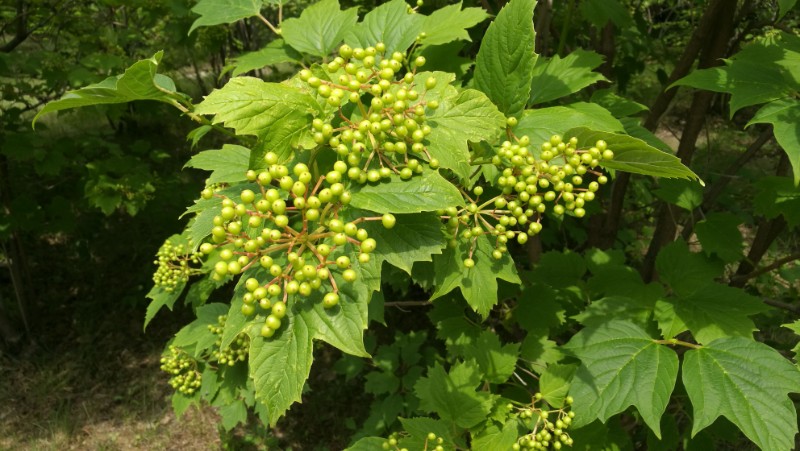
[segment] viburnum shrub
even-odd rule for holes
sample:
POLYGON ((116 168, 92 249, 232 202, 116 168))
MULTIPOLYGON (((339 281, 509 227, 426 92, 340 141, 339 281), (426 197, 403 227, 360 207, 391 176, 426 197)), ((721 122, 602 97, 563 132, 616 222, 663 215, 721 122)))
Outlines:
MULTIPOLYGON (((800 383, 796 369, 772 349, 738 333, 741 327, 700 328, 675 304, 669 326, 664 314, 652 320, 657 299, 669 299, 660 285, 631 280, 623 295, 615 284, 594 282, 626 267, 611 253, 548 253, 535 268, 526 259, 525 244, 545 229, 590 216, 605 184, 620 170, 658 177, 698 178, 673 156, 648 144, 658 140, 640 127, 627 127, 599 104, 582 102, 534 109, 534 97, 556 99, 576 92, 591 83, 561 75, 575 69, 557 59, 538 61, 534 51, 533 0, 511 0, 488 27, 474 62, 457 55, 468 29, 489 18, 482 9, 450 5, 423 16, 401 0, 392 0, 359 18, 355 9, 341 10, 337 0, 324 0, 308 7, 301 15, 274 25, 261 15, 262 2, 201 0, 193 10, 201 16, 192 28, 258 17, 280 36, 263 51, 239 57, 231 68, 236 76, 195 104, 157 70, 163 53, 134 64, 124 74, 73 92, 46 106, 39 114, 86 105, 144 100, 167 102, 201 125, 189 135, 195 144, 211 131, 221 132, 229 144, 196 154, 186 165, 212 172, 187 213, 191 218, 184 232, 169 238, 159 252, 145 323, 183 297, 198 317, 175 335, 161 363, 176 391, 172 402, 178 413, 201 400, 219 408, 226 429, 246 420, 249 408, 266 424, 274 425, 301 396, 313 362, 314 341, 322 341, 358 358, 371 358, 363 338, 370 322, 383 322, 384 281, 425 292, 433 307, 428 314, 447 352, 430 362, 405 352, 406 365, 426 365, 398 380, 392 364, 367 376, 367 392, 390 400, 402 383, 414 399, 393 410, 400 421, 366 422, 349 449, 559 449, 565 446, 603 446, 610 439, 598 423, 628 410, 661 438, 661 419, 676 383, 679 355, 670 347, 683 346, 683 384, 694 409, 693 435, 723 414, 764 449, 786 449, 797 421, 765 412, 766 405, 785 406, 800 383), (296 73, 279 84, 239 75, 251 69, 286 62, 296 64, 296 73), (562 347, 548 339, 551 328, 564 332, 569 324, 585 326, 562 347), (232 298, 210 303, 222 286, 233 286, 232 298), (692 339, 674 338, 688 329, 692 339)), ((692 254, 680 246, 670 250, 672 261, 692 266, 692 254)), ((748 304, 743 321, 761 307, 748 304)))

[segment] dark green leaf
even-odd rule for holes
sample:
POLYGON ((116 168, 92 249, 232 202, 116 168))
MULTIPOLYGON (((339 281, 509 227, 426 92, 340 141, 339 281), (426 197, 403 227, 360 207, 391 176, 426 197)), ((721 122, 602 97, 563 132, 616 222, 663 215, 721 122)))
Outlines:
POLYGON ((757 192, 754 204, 756 212, 769 218, 774 218, 779 216, 783 216, 790 228, 800 225, 800 187, 794 185, 791 179, 786 177, 762 177, 756 183, 757 192))
POLYGON ((143 328, 144 330, 149 323, 160 309, 165 306, 171 311, 175 303, 182 293, 185 286, 185 282, 173 288, 172 291, 167 291, 161 287, 155 285, 146 295, 151 301, 148 305, 146 312, 143 328))
POLYGON ((519 343, 511 343, 502 346, 498 336, 490 331, 483 331, 478 338, 473 346, 466 348, 465 356, 476 360, 479 366, 485 380, 490 382, 499 384, 506 382, 515 370, 519 352, 519 343))
POLYGON ((795 185, 800 184, 800 102, 794 99, 787 98, 778 100, 768 103, 761 108, 750 121, 747 125, 758 123, 765 123, 772 124, 773 133, 777 141, 785 152, 793 169, 793 173, 795 185))
POLYGON ((534 50, 535 34, 532 19, 536 0, 513 0, 504 6, 485 34, 476 61, 474 86, 486 94, 505 116, 520 116, 529 98, 533 71, 537 56, 534 50))
POLYGON ((655 307, 655 299, 636 299, 627 297, 615 296, 595 300, 580 313, 571 317, 585 326, 599 325, 605 322, 610 318, 629 321, 645 329, 647 328, 649 319, 655 307))
POLYGON ((658 198, 687 210, 692 211, 703 203, 703 188, 698 184, 689 180, 677 179, 666 179, 659 181, 659 188, 652 191, 658 198))
POLYGON ((744 222, 741 218, 731 213, 719 212, 713 212, 706 215, 705 219, 695 226, 695 232, 702 245, 703 251, 707 254, 715 254, 728 263, 732 263, 741 259, 744 246, 743 239, 739 227, 744 222))
POLYGON ((620 96, 615 93, 611 88, 597 90, 592 94, 591 101, 600 105, 612 113, 615 117, 620 118, 633 115, 649 109, 646 106, 639 103, 620 96))
POLYGON ((263 49, 256 51, 243 54, 236 57, 230 65, 225 69, 232 69, 234 78, 248 72, 281 63, 292 62, 300 60, 302 56, 287 45, 285 41, 281 39, 277 39, 266 45, 263 49))
POLYGON ((740 428, 745 435, 761 448, 767 450, 789 450, 794 448, 795 442, 794 438, 798 428, 796 410, 787 393, 800 391, 800 372, 776 351, 764 344, 743 338, 723 338, 712 342, 701 348, 688 351, 684 356, 682 380, 693 406, 692 436, 711 424, 720 416, 724 416, 740 428))
POLYGON ((674 292, 681 296, 687 296, 699 289, 707 286, 716 278, 722 276, 723 265, 709 259, 702 254, 690 252, 687 245, 682 241, 677 241, 663 247, 660 251, 656 260, 656 266, 660 279, 671 287, 674 292))
POLYGON ((706 344, 718 338, 736 336, 752 338, 752 333, 756 328, 749 316, 769 310, 759 298, 750 295, 740 289, 713 283, 708 283, 688 296, 670 299, 674 306, 675 315, 685 324, 699 343, 706 344))
POLYGON ((628 406, 635 406, 648 426, 660 437, 660 419, 665 410, 676 381, 678 369, 678 356, 672 349, 657 343, 640 327, 632 323, 613 319, 605 323, 584 329, 573 337, 566 346, 580 359, 582 364, 573 378, 570 393, 574 397, 575 427, 586 425, 596 418, 604 422, 610 417, 625 410, 628 406))

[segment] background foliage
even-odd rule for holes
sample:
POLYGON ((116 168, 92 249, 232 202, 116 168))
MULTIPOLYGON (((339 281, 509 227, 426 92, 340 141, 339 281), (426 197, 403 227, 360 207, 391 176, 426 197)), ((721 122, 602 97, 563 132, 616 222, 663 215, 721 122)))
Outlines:
MULTIPOLYGON (((262 86, 254 77, 277 82, 328 56, 343 41, 357 47, 383 41, 391 51, 409 48, 428 59, 425 69, 456 73, 456 86, 476 89, 489 101, 476 109, 477 94, 464 90, 438 122, 442 135, 431 134, 428 143, 442 165, 463 179, 471 175, 457 155, 485 153, 495 137, 475 129, 496 111, 519 119, 512 131, 537 145, 557 133, 591 143, 604 138, 617 157, 606 165, 614 182, 601 191, 584 218, 546 217, 543 232, 511 250, 517 265, 503 274, 479 266, 461 277, 461 254, 414 235, 428 225, 424 210, 414 196, 390 202, 381 190, 365 185, 353 206, 399 216, 396 230, 369 230, 385 250, 381 289, 370 301, 370 326, 360 346, 317 334, 348 353, 372 356, 365 360, 307 341, 311 379, 296 379, 291 398, 256 404, 244 362, 225 370, 203 372, 203 395, 172 397, 178 413, 201 397, 219 409, 222 443, 302 448, 380 445, 391 432, 406 431, 400 441, 420 448, 429 432, 461 447, 508 449, 521 433, 521 410, 537 391, 554 410, 562 407, 567 392, 574 398, 571 437, 578 449, 757 447, 788 450, 796 445, 797 419, 791 393, 800 387, 795 357, 798 327, 797 207, 800 152, 797 141, 797 17, 791 1, 691 2, 538 2, 530 28, 531 1, 503 4, 424 5, 410 17, 403 2, 338 4, 235 2, 238 8, 207 0, 194 4, 179 2, 18 2, 1 8, 0 76, 4 79, 0 133, 0 239, 6 268, 0 302, 4 374, 18 378, 59 353, 77 362, 73 384, 84 384, 80 374, 110 355, 155 366, 149 336, 157 346, 187 323, 172 343, 201 357, 202 345, 233 295, 232 321, 243 289, 226 286, 210 297, 210 284, 195 284, 184 297, 151 291, 148 337, 140 334, 153 257, 164 239, 187 224, 183 211, 206 183, 236 183, 270 148, 314 145, 281 138, 237 119, 262 112, 222 111, 223 90, 262 86), (103 103, 90 91, 62 94, 127 71, 131 75, 103 88, 103 103), (205 114, 244 137, 241 148, 196 115, 205 114), (628 134, 666 152, 661 163, 635 156, 641 145, 628 134), (667 178, 684 174, 666 155, 672 152, 706 183, 667 178), (337 418, 335 429, 309 438, 303 431, 326 418, 337 418), (192 109, 201 126, 177 119, 169 105, 192 109), (101 106, 43 116, 31 131, 32 115, 85 104, 101 106), (172 317, 153 314, 162 305, 174 306, 180 299, 190 306, 172 317), (476 289, 497 286, 497 298, 476 289), (407 249, 391 244, 400 237, 409 241, 407 249), (150 85, 187 95, 167 95, 150 85), (124 102, 149 97, 162 102, 124 102), (277 419, 298 398, 284 420, 277 419)), ((42 410, 55 397, 77 405, 68 388, 40 395, 42 410)), ((14 407, 38 397, 26 390, 1 394, 14 407)), ((105 368, 121 386, 141 377, 115 367, 105 368)), ((24 443, 34 439, 19 422, 6 435, 24 443)), ((269 342, 253 336, 249 351, 256 357, 269 342)), ((307 126, 305 118, 288 116, 279 127, 307 126)), ((256 385, 278 375, 269 369, 254 374, 256 385)), ((221 341, 231 342, 235 336, 226 323, 221 341)))

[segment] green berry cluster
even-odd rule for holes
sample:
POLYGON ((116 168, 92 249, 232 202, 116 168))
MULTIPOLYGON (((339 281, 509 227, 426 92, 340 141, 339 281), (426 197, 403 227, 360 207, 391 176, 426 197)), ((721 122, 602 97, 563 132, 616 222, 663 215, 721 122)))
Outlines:
POLYGON ((567 212, 579 218, 585 215, 584 205, 595 199, 595 193, 601 185, 608 182, 608 178, 596 169, 602 160, 610 160, 615 156, 602 139, 588 149, 579 149, 577 139, 573 137, 566 141, 556 135, 541 145, 541 152, 538 160, 529 150, 530 139, 524 135, 513 143, 505 141, 490 161, 501 171, 495 183, 500 193, 483 200, 484 186, 475 186, 471 193, 461 191, 467 205, 462 208, 452 207, 437 212, 446 223, 450 245, 455 248, 459 238, 473 241, 463 266, 470 268, 476 265, 473 256, 476 246, 476 238, 481 235, 495 236, 495 248, 492 253, 494 259, 500 259, 507 250, 507 243, 512 239, 522 244, 542 230, 542 217, 548 210, 559 217, 567 212), (589 177, 597 179, 584 186, 589 177))
POLYGON ((260 334, 270 338, 279 327, 286 310, 286 304, 290 295, 309 297, 316 291, 327 291, 322 300, 325 308, 333 308, 340 302, 339 289, 333 273, 338 272, 346 283, 356 282, 357 273, 353 266, 354 260, 366 264, 378 244, 360 224, 366 221, 381 221, 386 228, 394 227, 395 219, 391 214, 374 217, 361 217, 349 222, 339 218, 340 209, 351 201, 351 193, 345 189, 339 167, 315 180, 305 163, 296 163, 291 170, 285 165, 277 163, 278 156, 270 152, 264 157, 269 168, 260 172, 248 171, 246 179, 256 183, 254 189, 243 189, 235 200, 206 188, 201 194, 204 199, 222 198, 220 215, 214 216, 210 242, 201 244, 200 251, 205 254, 217 253, 220 259, 214 266, 214 277, 219 280, 227 276, 235 276, 258 264, 270 274, 269 281, 249 277, 245 282, 246 292, 243 296, 242 313, 249 317, 258 313, 269 313, 260 334))
POLYGON ((174 291, 176 287, 186 282, 190 276, 201 272, 202 271, 189 265, 194 264, 200 264, 201 253, 191 251, 191 241, 186 245, 180 243, 176 244, 168 239, 160 248, 157 253, 157 259, 153 262, 158 266, 152 278, 156 285, 168 292, 174 291))
POLYGON ((233 366, 239 361, 245 361, 248 355, 250 342, 249 336, 243 333, 237 336, 231 344, 225 349, 221 349, 222 341, 222 335, 224 330, 224 326, 227 319, 227 315, 219 315, 217 325, 207 325, 211 333, 218 336, 215 342, 215 347, 211 354, 211 359, 216 361, 221 365, 233 366))
MULTIPOLYGON (((429 432, 426 437, 422 451, 444 451, 443 442, 444 444, 444 439, 438 436, 433 432, 429 432)), ((382 444, 382 448, 385 450, 410 451, 406 448, 400 448, 398 444, 401 437, 400 433, 394 432, 382 444)))
POLYGON ((347 45, 340 46, 337 58, 324 66, 329 81, 307 69, 300 71, 299 78, 304 81, 332 106, 338 108, 338 114, 328 122, 319 118, 313 119, 314 140, 318 145, 330 147, 340 159, 334 168, 352 181, 361 184, 385 179, 394 174, 405 180, 422 171, 425 160, 433 168, 438 167, 438 161, 428 153, 425 142, 432 129, 426 122, 427 113, 438 108, 438 100, 424 100, 426 91, 436 87, 437 79, 429 76, 422 82, 415 79, 416 70, 425 64, 425 58, 420 56, 410 63, 402 52, 387 53, 383 42, 366 48, 352 48, 347 45), (356 105, 350 118, 346 116, 341 106, 348 102, 356 105), (418 81, 425 86, 417 86, 418 81))
POLYGON ((512 446, 512 450, 517 451, 525 449, 544 450, 549 449, 560 450, 564 445, 572 447, 573 441, 567 432, 573 422, 574 412, 567 410, 574 400, 569 395, 565 400, 565 406, 556 410, 547 410, 535 407, 535 403, 543 398, 541 393, 535 393, 533 404, 517 410, 517 418, 530 432, 519 437, 516 443, 512 446))
POLYGON ((168 355, 162 356, 160 361, 162 370, 168 373, 172 376, 169 381, 169 385, 181 393, 187 395, 193 395, 201 385, 201 374, 197 369, 197 362, 185 352, 174 346, 170 346, 168 355))

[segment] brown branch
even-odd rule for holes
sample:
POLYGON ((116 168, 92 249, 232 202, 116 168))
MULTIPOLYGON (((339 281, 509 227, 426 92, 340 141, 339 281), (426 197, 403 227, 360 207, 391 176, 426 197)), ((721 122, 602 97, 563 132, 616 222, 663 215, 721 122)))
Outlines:
POLYGON ((734 275, 731 280, 737 280, 745 281, 757 277, 761 275, 772 271, 779 268, 785 264, 796 260, 800 260, 800 252, 798 252, 781 258, 770 264, 759 269, 753 271, 749 273, 741 275, 734 275))
POLYGON ((796 314, 800 314, 800 306, 786 303, 784 302, 768 298, 763 298, 762 301, 768 305, 788 311, 796 314))
POLYGON ((428 301, 393 301, 391 302, 385 302, 383 306, 394 307, 404 307, 425 306, 432 305, 432 302, 428 301))

